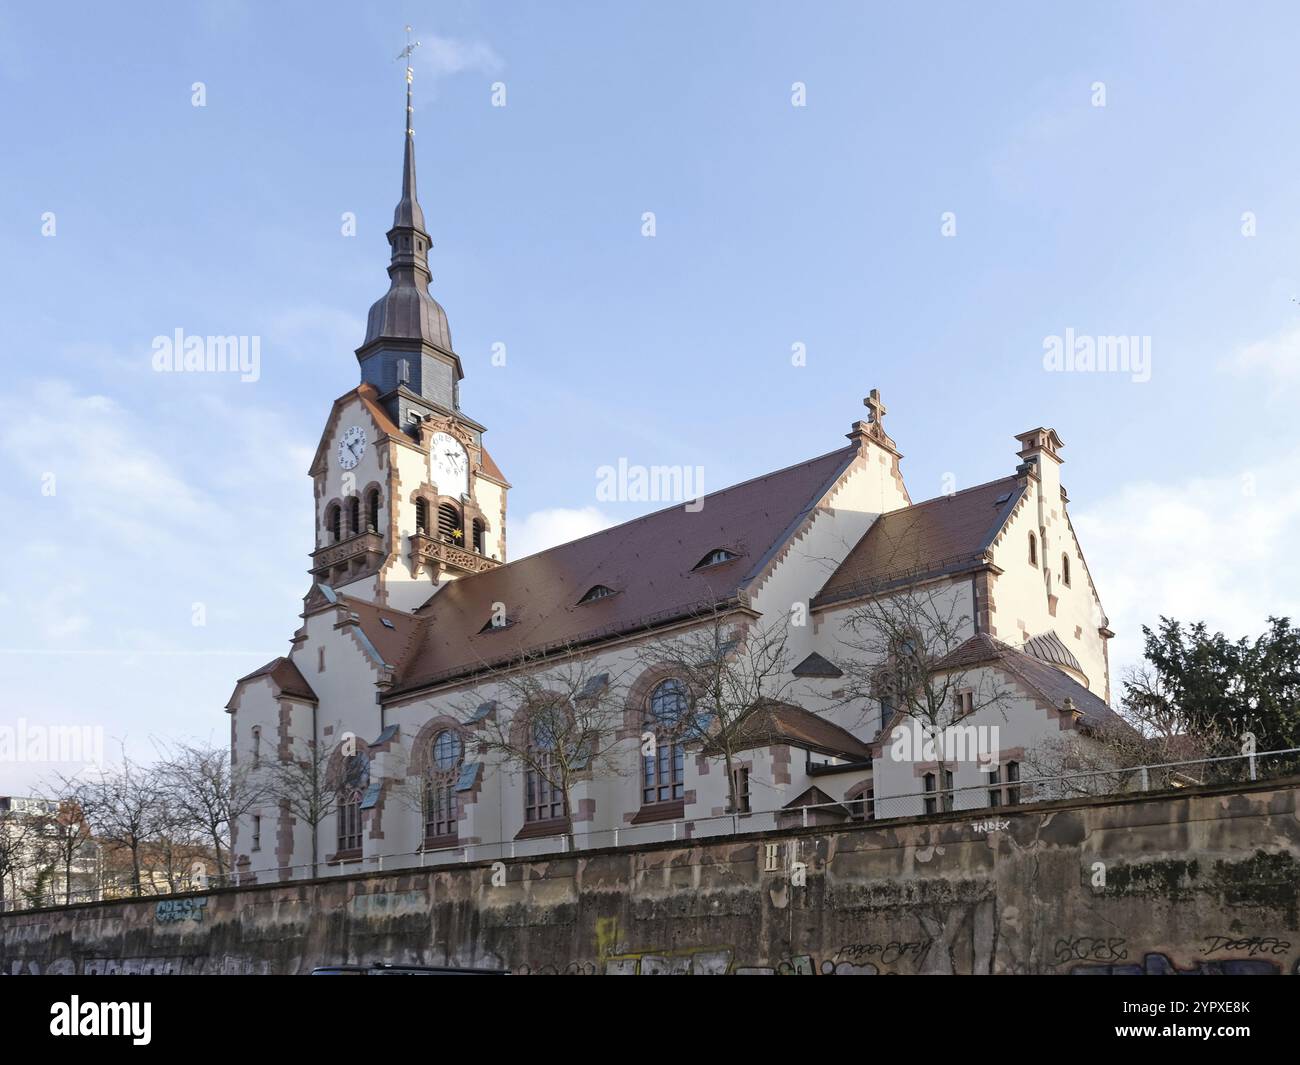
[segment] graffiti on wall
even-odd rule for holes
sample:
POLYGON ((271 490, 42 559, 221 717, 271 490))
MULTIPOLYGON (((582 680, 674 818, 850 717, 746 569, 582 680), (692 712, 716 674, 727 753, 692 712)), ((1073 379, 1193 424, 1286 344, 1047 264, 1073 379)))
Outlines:
POLYGON ((184 898, 159 900, 155 908, 155 919, 160 923, 169 923, 185 921, 201 922, 209 899, 205 898, 184 898))
POLYGON ((1053 947, 1056 964, 1071 964, 1069 972, 1076 975, 1276 975, 1282 972, 1280 964, 1267 957, 1288 954, 1292 942, 1273 936, 1233 936, 1215 935, 1204 937, 1198 951, 1201 957, 1186 967, 1180 967, 1163 952, 1145 952, 1140 962, 1131 960, 1126 938, 1111 936, 1078 936, 1058 939, 1053 947), (1243 954, 1247 957, 1213 958, 1208 956, 1223 953, 1243 954))
POLYGON ((1188 968, 1178 968, 1165 953, 1147 953, 1140 964, 1079 964, 1070 969, 1072 975, 1278 975, 1281 971, 1278 963, 1264 959, 1230 959, 1197 961, 1188 968))

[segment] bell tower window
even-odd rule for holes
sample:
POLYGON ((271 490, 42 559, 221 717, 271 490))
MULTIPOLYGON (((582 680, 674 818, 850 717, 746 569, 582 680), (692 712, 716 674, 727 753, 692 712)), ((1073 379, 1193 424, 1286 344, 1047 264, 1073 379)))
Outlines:
POLYGON ((441 503, 438 508, 438 532, 439 538, 448 543, 459 543, 463 541, 463 533, 459 511, 452 503, 441 503))
POLYGON ((415 503, 416 511, 416 528, 418 532, 427 533, 429 527, 428 516, 428 505, 426 500, 422 499, 417 499, 415 503))
POLYGON ((327 528, 333 541, 336 542, 341 539, 341 509, 338 504, 333 504, 327 509, 326 524, 327 528))
POLYGON ((360 521, 360 498, 354 495, 349 501, 349 534, 355 534, 361 532, 360 521))
POLYGON ((378 489, 371 489, 367 498, 367 527, 369 531, 378 531, 379 523, 380 494, 378 489))
POLYGON ((475 518, 472 524, 472 545, 475 552, 480 554, 484 554, 485 530, 483 520, 475 518))

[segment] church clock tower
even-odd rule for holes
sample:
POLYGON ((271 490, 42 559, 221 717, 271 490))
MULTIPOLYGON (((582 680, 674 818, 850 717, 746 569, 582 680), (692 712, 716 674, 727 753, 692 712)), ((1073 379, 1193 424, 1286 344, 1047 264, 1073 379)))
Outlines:
POLYGON ((453 347, 446 313, 430 293, 429 238, 416 190, 412 96, 413 70, 408 64, 401 195, 387 239, 391 249, 388 292, 370 307, 364 341, 356 351, 362 384, 335 402, 311 468, 316 500, 316 548, 310 559, 314 585, 308 601, 337 591, 400 609, 416 609, 448 581, 485 570, 505 562, 505 515, 508 484, 483 446, 484 427, 460 411, 461 362, 453 347))

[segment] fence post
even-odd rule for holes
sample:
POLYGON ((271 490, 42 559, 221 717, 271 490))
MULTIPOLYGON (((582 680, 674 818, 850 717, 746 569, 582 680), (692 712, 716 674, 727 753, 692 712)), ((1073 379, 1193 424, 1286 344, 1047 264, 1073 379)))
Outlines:
POLYGON ((1256 755, 1253 751, 1248 757, 1249 773, 1249 778, 1253 783, 1257 778, 1257 766, 1256 755))
POLYGON ((1140 790, 1144 791, 1149 790, 1149 774, 1148 767, 1144 765, 1140 770, 1140 790))

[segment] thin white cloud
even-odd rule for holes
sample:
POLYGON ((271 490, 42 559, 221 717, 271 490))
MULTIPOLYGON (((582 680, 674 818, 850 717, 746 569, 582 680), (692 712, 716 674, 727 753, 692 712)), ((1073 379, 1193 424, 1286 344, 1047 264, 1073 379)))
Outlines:
POLYGON ((1074 516, 1073 521, 1116 637, 1111 646, 1112 686, 1117 692, 1124 668, 1142 658, 1142 624, 1154 628, 1162 614, 1187 622, 1201 620, 1233 639, 1261 635, 1269 615, 1295 617, 1300 600, 1300 561, 1294 549, 1300 542, 1300 486, 1293 475, 1300 453, 1214 477, 1172 483, 1132 482, 1074 516))
POLYGON ((445 77, 469 71, 484 73, 495 73, 504 66, 504 62, 491 46, 484 42, 432 35, 420 36, 420 46, 415 55, 415 66, 435 77, 445 77))
POLYGON ((1272 337, 1242 346, 1227 360, 1227 368, 1241 375, 1257 375, 1261 373, 1284 383, 1300 382, 1300 326, 1294 326, 1277 333, 1272 337))
POLYGON ((521 520, 513 521, 509 528, 508 556, 512 561, 601 530, 615 524, 612 519, 593 506, 581 508, 550 508, 532 512, 521 520))

